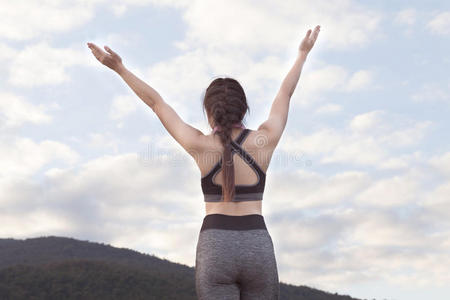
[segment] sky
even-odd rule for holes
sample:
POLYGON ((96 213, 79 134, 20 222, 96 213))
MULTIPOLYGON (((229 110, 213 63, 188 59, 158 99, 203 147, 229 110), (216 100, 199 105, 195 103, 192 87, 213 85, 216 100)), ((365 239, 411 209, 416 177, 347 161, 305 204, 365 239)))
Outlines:
POLYGON ((121 56, 126 67, 159 92, 186 122, 208 135, 211 131, 202 109, 202 95, 211 81, 220 76, 234 77, 243 85, 250 110, 243 123, 254 131, 268 116, 270 106, 283 80, 295 61, 299 45, 307 30, 321 25, 320 34, 303 67, 299 82, 291 99, 287 126, 273 156, 268 170, 262 212, 273 240, 280 281, 368 299, 411 300, 447 300, 450 295, 450 75, 450 3, 446 1, 369 1, 331 0, 302 1, 94 0, 0 1, 0 237, 21 239, 54 235, 99 242, 151 254, 193 267, 198 235, 205 212, 198 168, 194 161, 168 133, 151 109, 141 101, 118 75, 97 61, 85 43, 92 42, 101 47, 107 45, 121 56))

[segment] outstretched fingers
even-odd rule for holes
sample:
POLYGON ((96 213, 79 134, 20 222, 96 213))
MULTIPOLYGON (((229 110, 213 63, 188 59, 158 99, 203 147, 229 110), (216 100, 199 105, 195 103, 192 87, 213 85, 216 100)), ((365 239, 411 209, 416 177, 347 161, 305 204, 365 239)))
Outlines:
POLYGON ((96 45, 92 43, 88 43, 89 48, 94 52, 101 53, 105 54, 105 52, 100 48, 96 45))
POLYGON ((108 54, 112 52, 112 51, 109 47, 105 46, 105 48, 109 53, 106 52, 96 45, 92 43, 88 43, 89 48, 91 49, 94 56, 103 64, 105 64, 106 60, 111 56, 113 56, 113 54, 108 54), (109 48, 109 52, 108 50, 109 48))
POLYGON ((314 34, 313 32, 312 37, 312 38, 314 42, 317 38, 320 31, 320 25, 317 25, 314 30, 314 34))
POLYGON ((107 46, 105 45, 104 47, 106 51, 112 55, 117 55, 117 53, 115 52, 107 46))
POLYGON ((306 34, 305 38, 308 39, 309 38, 311 33, 311 29, 309 29, 306 34))

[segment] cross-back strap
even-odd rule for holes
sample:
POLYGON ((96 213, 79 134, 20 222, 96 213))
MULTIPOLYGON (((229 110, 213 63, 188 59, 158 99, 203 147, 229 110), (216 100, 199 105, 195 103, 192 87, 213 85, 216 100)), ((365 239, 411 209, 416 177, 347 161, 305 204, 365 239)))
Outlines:
POLYGON ((242 143, 245 139, 250 131, 249 129, 245 128, 239 135, 234 142, 240 145, 242 144, 242 143))
POLYGON ((242 142, 244 141, 250 131, 249 129, 244 129, 245 132, 241 132, 243 133, 235 140, 237 141, 232 141, 231 144, 235 151, 239 153, 239 154, 247 163, 251 165, 259 171, 259 173, 263 173, 264 175, 264 172, 259 166, 256 162, 254 158, 245 150, 241 147, 242 142))
MULTIPOLYGON (((235 140, 231 140, 231 145, 234 150, 235 151, 239 153, 241 157, 243 157, 248 163, 253 164, 254 159, 241 147, 240 146, 245 139, 248 135, 250 131, 250 129, 244 128, 239 135, 235 140)), ((222 165, 222 159, 221 157, 214 167, 212 171, 217 171, 222 165)), ((260 169, 258 166, 256 168, 260 169)))

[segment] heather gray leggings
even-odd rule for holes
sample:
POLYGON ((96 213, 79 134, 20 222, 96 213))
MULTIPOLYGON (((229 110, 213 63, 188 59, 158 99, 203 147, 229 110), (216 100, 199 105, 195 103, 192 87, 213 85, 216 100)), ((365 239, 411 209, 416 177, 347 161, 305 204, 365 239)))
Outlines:
POLYGON ((243 299, 247 300, 278 299, 280 294, 277 266, 272 239, 265 225, 263 216, 257 214, 241 216, 232 216, 220 214, 210 214, 204 218, 197 245, 196 254, 195 277, 197 296, 199 300, 230 300, 243 299))

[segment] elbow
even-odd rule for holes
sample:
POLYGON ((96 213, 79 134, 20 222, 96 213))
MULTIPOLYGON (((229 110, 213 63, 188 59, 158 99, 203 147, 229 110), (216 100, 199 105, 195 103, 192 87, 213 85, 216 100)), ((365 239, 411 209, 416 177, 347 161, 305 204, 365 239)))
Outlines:
POLYGON ((157 114, 158 108, 158 104, 157 106, 156 102, 152 102, 150 101, 147 103, 150 108, 151 108, 153 112, 157 114))
POLYGON ((147 101, 144 101, 156 114, 158 110, 160 107, 160 103, 161 105, 162 101, 156 101, 153 99, 148 98, 148 99, 145 100, 147 101))

